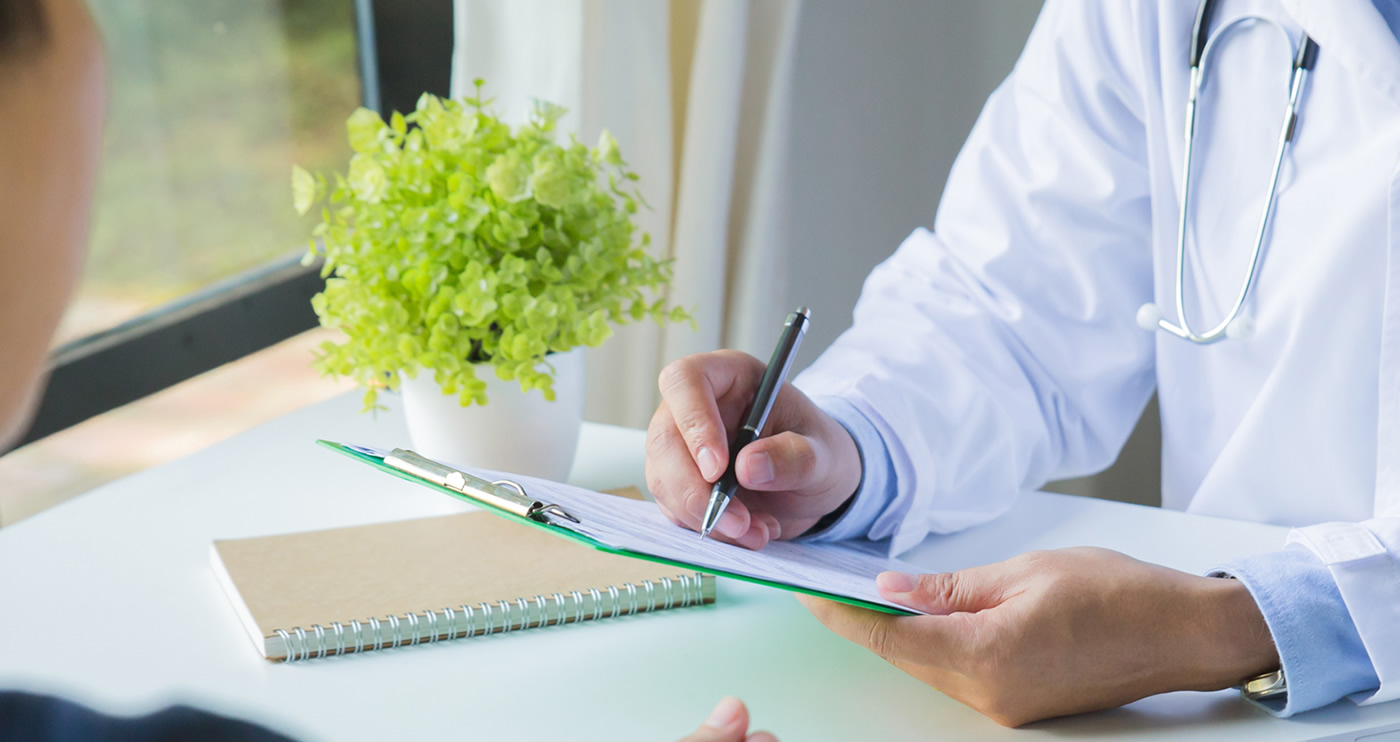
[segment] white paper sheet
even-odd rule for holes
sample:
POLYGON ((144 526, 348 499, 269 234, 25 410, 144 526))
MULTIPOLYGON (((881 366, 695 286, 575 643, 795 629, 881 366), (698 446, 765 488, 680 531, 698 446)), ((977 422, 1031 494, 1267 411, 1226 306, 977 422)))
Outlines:
POLYGON ((675 525, 665 517, 654 503, 621 498, 547 481, 516 478, 535 499, 559 505, 581 520, 581 524, 553 521, 591 536, 606 545, 762 579, 856 598, 893 607, 902 607, 883 599, 875 589, 874 578, 879 572, 891 569, 909 570, 908 565, 839 544, 774 541, 758 552, 707 538, 702 540, 696 532, 675 525))
MULTIPOLYGON (((881 598, 874 585, 875 575, 884 570, 919 571, 911 565, 870 551, 839 543, 771 542, 758 552, 710 539, 701 539, 696 532, 672 524, 654 503, 613 496, 551 481, 492 471, 458 467, 464 472, 488 481, 507 479, 522 485, 531 498, 561 507, 581 521, 577 524, 553 517, 550 521, 591 537, 608 546, 692 564, 702 569, 718 570, 812 590, 846 596, 904 610, 911 610, 881 598)), ((383 458, 389 451, 350 444, 353 450, 383 458)))

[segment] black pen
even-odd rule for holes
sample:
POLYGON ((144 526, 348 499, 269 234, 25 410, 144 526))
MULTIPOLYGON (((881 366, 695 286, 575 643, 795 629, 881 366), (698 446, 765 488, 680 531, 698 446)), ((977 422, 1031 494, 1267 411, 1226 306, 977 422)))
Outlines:
POLYGON ((737 487, 737 460, 739 452, 746 446, 761 437, 762 431, 773 405, 794 360, 810 321, 810 311, 804 305, 788 316, 774 352, 761 379, 759 387, 742 426, 736 433, 729 448, 729 461, 727 469, 714 485, 703 519, 699 537, 703 538, 713 530, 727 507, 737 487))

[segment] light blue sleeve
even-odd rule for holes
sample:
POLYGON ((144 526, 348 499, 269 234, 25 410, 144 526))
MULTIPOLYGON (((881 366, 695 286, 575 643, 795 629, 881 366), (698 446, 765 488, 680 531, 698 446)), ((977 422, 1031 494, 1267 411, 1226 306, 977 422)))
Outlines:
POLYGON ((805 533, 799 540, 816 541, 836 541, 867 536, 877 517, 894 500, 894 465, 888 450, 874 425, 850 402, 839 396, 814 397, 815 403, 840 423, 851 435, 859 451, 862 467, 862 479, 848 509, 833 523, 824 530, 805 533))
POLYGON ((1264 617, 1278 650, 1288 687, 1287 698, 1280 702, 1258 704, 1277 716, 1289 716, 1326 705, 1352 694, 1377 688, 1380 682, 1330 570, 1312 553, 1304 549, 1289 549, 1284 551, 1256 555, 1228 563, 1212 571, 1213 576, 1229 575, 1239 579, 1253 596, 1264 617))

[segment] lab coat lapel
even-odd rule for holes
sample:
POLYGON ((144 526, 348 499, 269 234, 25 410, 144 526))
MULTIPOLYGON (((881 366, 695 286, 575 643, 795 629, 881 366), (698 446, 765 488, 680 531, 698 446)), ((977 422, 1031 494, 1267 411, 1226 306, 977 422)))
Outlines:
POLYGON ((1344 65, 1392 100, 1400 104, 1400 44, 1370 0, 1282 0, 1283 7, 1320 46, 1320 56, 1344 65))

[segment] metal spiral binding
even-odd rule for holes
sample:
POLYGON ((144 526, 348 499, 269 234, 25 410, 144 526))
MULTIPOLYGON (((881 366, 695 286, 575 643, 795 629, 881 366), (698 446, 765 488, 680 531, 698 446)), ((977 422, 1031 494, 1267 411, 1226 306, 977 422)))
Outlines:
POLYGON ((309 628, 277 629, 273 633, 281 639, 286 661, 293 662, 380 649, 434 643, 438 641, 593 620, 706 603, 704 575, 697 572, 661 578, 659 584, 649 579, 639 584, 631 583, 551 594, 443 608, 439 610, 350 620, 348 624, 333 621, 328 629, 317 623, 309 628))

